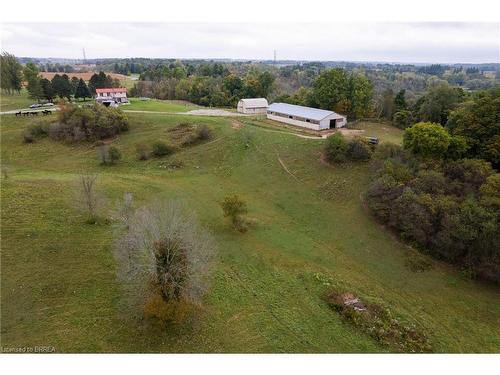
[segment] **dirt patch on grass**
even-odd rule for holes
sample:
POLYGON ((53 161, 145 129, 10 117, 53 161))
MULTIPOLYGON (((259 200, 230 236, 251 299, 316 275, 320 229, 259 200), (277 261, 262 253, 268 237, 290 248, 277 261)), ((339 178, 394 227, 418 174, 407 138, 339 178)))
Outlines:
POLYGON ((358 136, 362 136, 365 132, 365 130, 357 129, 340 128, 336 130, 344 136, 350 138, 352 138, 358 136))
POLYGON ((231 127, 236 130, 239 130, 243 128, 244 126, 240 121, 234 120, 231 123, 231 127))

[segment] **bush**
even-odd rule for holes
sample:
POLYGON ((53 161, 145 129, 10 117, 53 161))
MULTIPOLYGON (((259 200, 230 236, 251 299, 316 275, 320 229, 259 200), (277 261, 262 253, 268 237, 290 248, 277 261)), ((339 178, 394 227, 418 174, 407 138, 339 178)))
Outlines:
POLYGON ((25 130, 23 133, 23 139, 25 143, 33 143, 35 141, 35 137, 33 135, 29 130, 25 130))
POLYGON ((358 137, 354 137, 351 141, 348 142, 346 154, 350 160, 361 161, 366 161, 370 159, 372 155, 372 150, 366 139, 358 137))
POLYGON ((222 203, 221 201, 221 206, 223 210, 225 217, 229 217, 234 228, 241 232, 245 232, 249 229, 246 221, 242 216, 247 213, 247 204, 236 195, 226 197, 222 203))
POLYGON ((147 160, 149 157, 149 147, 145 144, 137 144, 136 146, 136 150, 138 158, 138 160, 147 160))
POLYGON ((393 117, 393 125, 401 129, 405 129, 412 125, 413 121, 413 117, 411 112, 406 110, 402 110, 397 112, 396 112, 393 117))
POLYGON ((160 157, 168 155, 173 154, 175 150, 173 146, 169 145, 164 142, 160 141, 154 143, 152 149, 153 156, 160 157))
POLYGON ((210 129, 205 125, 201 125, 203 126, 198 127, 196 131, 196 132, 198 139, 203 140, 207 140, 211 138, 212 137, 212 133, 210 129))
POLYGON ((111 163, 112 164, 113 164, 120 160, 122 156, 120 151, 116 147, 112 146, 108 148, 108 156, 111 163))
POLYGON ((104 143, 100 141, 96 144, 97 154, 101 162, 101 164, 107 164, 109 155, 108 150, 108 146, 104 143))
POLYGON ((124 131, 128 131, 128 120, 125 114, 120 110, 116 108, 107 107, 96 103, 90 106, 84 107, 79 107, 75 105, 63 103, 60 107, 60 111, 58 111, 58 117, 59 123, 50 130, 49 135, 55 139, 60 140, 76 141, 89 140, 97 140, 112 137, 124 131))
POLYGON ((346 160, 346 156, 348 145, 341 133, 335 133, 335 134, 327 138, 326 144, 324 149, 325 155, 328 161, 333 162, 343 162, 346 160))

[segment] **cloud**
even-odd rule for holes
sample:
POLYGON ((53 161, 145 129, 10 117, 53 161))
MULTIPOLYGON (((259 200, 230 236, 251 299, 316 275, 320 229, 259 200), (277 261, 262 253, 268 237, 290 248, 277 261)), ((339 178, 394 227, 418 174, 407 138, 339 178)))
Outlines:
POLYGON ((71 23, 7 23, 2 25, 2 49, 20 56, 81 58, 81 51, 84 47, 89 58, 120 57, 224 58, 245 59, 271 59, 275 49, 279 59, 415 62, 500 62, 500 23, 348 23, 336 22, 314 23, 276 23, 71 23))

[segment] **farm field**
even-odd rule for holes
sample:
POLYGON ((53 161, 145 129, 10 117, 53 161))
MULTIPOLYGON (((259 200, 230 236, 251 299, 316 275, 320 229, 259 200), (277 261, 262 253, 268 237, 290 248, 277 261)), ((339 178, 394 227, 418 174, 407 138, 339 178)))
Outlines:
POLYGON ((157 99, 141 100, 137 98, 129 98, 130 104, 122 108, 126 111, 133 110, 147 111, 162 112, 185 112, 196 109, 201 108, 194 104, 188 102, 172 100, 161 100, 157 99))
MULTIPOLYGON (((323 141, 305 139, 257 126, 259 120, 246 121, 244 126, 232 126, 233 119, 160 114, 128 113, 131 129, 112 143, 122 151, 123 159, 115 166, 100 167, 92 144, 69 145, 44 138, 32 144, 22 144, 22 133, 33 119, 1 116, 2 189, 1 264, 1 346, 51 345, 60 352, 385 352, 386 348, 341 319, 321 298, 326 289, 325 279, 341 284, 355 294, 381 302, 404 319, 417 323, 424 328, 436 352, 497 352, 500 347, 500 292, 497 287, 464 279, 456 269, 429 258, 433 268, 417 274, 405 266, 408 256, 421 256, 375 222, 364 208, 362 196, 369 179, 369 164, 324 165, 320 159, 323 141), (112 247, 115 228, 108 224, 88 225, 75 208, 73 190, 77 176, 83 172, 99 173, 98 185, 107 198, 106 215, 110 216, 116 201, 126 192, 132 192, 139 206, 160 198, 181 200, 213 234, 218 246, 218 254, 211 287, 202 316, 190 326, 161 326, 142 320, 131 319, 117 279, 112 247), (214 132, 213 140, 180 151, 169 157, 140 161, 136 159, 135 145, 169 139, 167 130, 183 122, 208 125, 214 132), (223 217, 219 204, 229 194, 239 194, 248 204, 249 216, 256 224, 245 234, 234 232, 223 217), (176 169, 162 168, 174 161, 184 167, 176 169)), ((401 142, 401 130, 366 122, 358 125, 384 141, 401 142)), ((150 101, 133 103, 125 109, 149 110, 148 105, 160 111, 178 112, 182 104, 150 101)))

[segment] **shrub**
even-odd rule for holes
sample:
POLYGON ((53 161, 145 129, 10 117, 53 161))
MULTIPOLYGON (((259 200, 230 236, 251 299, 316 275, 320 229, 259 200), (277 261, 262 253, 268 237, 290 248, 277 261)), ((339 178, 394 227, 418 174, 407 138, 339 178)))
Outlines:
POLYGON ((25 130, 23 133, 23 139, 25 143, 33 143, 35 141, 35 137, 34 136, 29 130, 25 130))
POLYGON ((206 125, 202 125, 196 129, 196 132, 198 139, 203 140, 207 140, 211 138, 212 137, 212 133, 210 129, 206 125))
POLYGON ((136 145, 136 149, 137 155, 139 160, 147 160, 149 157, 149 147, 145 144, 138 144, 136 145))
POLYGON ((372 154, 372 150, 366 139, 360 138, 361 137, 356 137, 348 142, 346 153, 347 157, 351 160, 360 161, 366 161, 370 159, 372 154))
POLYGON ((225 217, 229 217, 234 228, 241 232, 246 232, 248 228, 247 222, 243 217, 247 212, 247 204, 236 195, 226 197, 222 203, 221 201, 221 206, 223 210, 225 217))
POLYGON ((128 130, 128 120, 125 114, 120 110, 116 108, 106 107, 96 103, 92 105, 84 107, 79 107, 75 105, 63 103, 60 107, 60 111, 58 111, 58 119, 59 125, 48 134, 52 136, 56 139, 62 139, 70 141, 76 141, 102 139, 114 136, 124 131, 128 130))
POLYGON ((405 129, 412 125, 413 119, 413 117, 411 112, 407 110, 402 110, 397 112, 396 112, 393 117, 393 125, 401 129, 405 129))
POLYGON ((326 144, 324 149, 325 155, 328 161, 335 162, 341 162, 345 161, 348 145, 341 133, 335 133, 335 134, 327 138, 326 144))
POLYGON ((154 143, 152 148, 152 152, 154 156, 159 157, 168 155, 173 154, 175 150, 173 146, 169 145, 164 142, 160 141, 159 141, 155 143, 154 143))
POLYGON ((101 164, 107 164, 109 157, 108 149, 108 145, 100 141, 96 144, 97 154, 101 162, 101 164))
POLYGON ((108 150, 108 157, 111 163, 112 164, 113 164, 120 160, 122 156, 121 153, 117 147, 111 146, 108 150))

